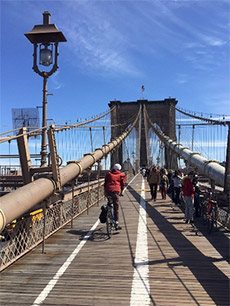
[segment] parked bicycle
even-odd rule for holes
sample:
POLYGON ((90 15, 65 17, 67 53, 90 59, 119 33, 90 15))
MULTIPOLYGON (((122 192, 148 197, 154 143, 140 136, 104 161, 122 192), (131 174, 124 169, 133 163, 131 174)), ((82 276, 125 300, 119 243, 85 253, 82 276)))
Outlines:
POLYGON ((207 225, 207 229, 209 234, 212 232, 213 228, 217 228, 218 209, 218 206, 217 201, 213 200, 213 197, 212 192, 208 192, 202 204, 201 211, 201 217, 204 225, 207 225))

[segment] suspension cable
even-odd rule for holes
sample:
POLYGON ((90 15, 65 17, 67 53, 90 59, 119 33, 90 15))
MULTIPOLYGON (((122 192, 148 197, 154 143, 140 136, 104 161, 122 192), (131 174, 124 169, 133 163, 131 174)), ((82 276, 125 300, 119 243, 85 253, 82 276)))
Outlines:
POLYGON ((200 120, 212 123, 212 124, 225 125, 229 123, 229 121, 220 121, 208 118, 206 118, 190 114, 186 112, 181 110, 181 109, 175 107, 176 110, 181 113, 190 117, 200 120))

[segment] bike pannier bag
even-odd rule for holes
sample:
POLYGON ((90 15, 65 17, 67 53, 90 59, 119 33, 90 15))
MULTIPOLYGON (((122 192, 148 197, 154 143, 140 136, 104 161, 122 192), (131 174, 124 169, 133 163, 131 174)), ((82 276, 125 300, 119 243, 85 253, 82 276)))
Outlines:
POLYGON ((101 223, 105 223, 106 221, 107 213, 107 209, 106 205, 102 205, 104 206, 101 206, 101 212, 99 218, 101 223))

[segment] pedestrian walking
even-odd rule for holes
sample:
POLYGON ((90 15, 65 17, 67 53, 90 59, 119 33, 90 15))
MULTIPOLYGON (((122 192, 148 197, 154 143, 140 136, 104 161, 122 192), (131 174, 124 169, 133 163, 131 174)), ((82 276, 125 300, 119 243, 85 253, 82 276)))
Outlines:
POLYGON ((156 165, 153 165, 151 169, 150 170, 149 176, 148 180, 150 188, 151 198, 152 200, 156 201, 157 195, 157 189, 160 182, 161 177, 159 171, 157 169, 156 165))
POLYGON ((194 192, 195 190, 192 184, 194 173, 195 172, 191 171, 188 174, 188 176, 184 178, 183 183, 183 193, 185 204, 185 215, 186 223, 193 223, 194 207, 194 192))
POLYGON ((169 184, 169 180, 167 175, 166 174, 166 170, 164 169, 162 169, 161 174, 160 188, 162 197, 162 199, 166 199, 166 196, 169 184))
POLYGON ((200 189, 198 180, 198 176, 197 173, 194 177, 193 182, 192 181, 195 190, 194 191, 194 204, 195 214, 194 214, 197 219, 200 215, 200 189))
POLYGON ((178 207, 181 203, 180 197, 181 189, 181 179, 180 172, 177 170, 175 170, 174 174, 172 180, 173 178, 174 186, 174 202, 178 207))

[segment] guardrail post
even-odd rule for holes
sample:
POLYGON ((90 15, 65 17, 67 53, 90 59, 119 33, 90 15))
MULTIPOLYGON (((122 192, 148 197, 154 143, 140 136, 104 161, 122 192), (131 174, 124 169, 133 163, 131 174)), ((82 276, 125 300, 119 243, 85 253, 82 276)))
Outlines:
POLYGON ((32 177, 30 173, 31 163, 30 153, 29 150, 27 134, 26 135, 27 129, 24 127, 20 129, 19 134, 20 135, 21 133, 21 137, 17 138, 17 142, 20 160, 21 167, 22 171, 23 180, 24 184, 27 184, 31 182, 32 181, 32 177))
POLYGON ((225 170, 224 187, 224 192, 226 193, 228 200, 229 205, 228 206, 228 215, 230 212, 230 123, 228 123, 228 135, 227 146, 226 159, 225 170))
POLYGON ((90 178, 92 170, 92 167, 90 167, 87 169, 88 179, 88 189, 87 204, 87 216, 89 213, 89 208, 91 200, 90 187, 90 178))
POLYGON ((98 160, 98 175, 97 173, 98 178, 98 182, 97 197, 97 206, 99 206, 100 196, 100 183, 99 185, 100 177, 101 164, 101 160, 98 160))
POLYGON ((45 254, 45 240, 46 224, 46 201, 43 201, 43 206, 42 204, 43 208, 43 226, 42 241, 42 253, 45 254))
POLYGON ((74 204, 75 200, 74 193, 74 188, 77 181, 78 180, 72 180, 72 208, 71 223, 71 230, 73 228, 73 224, 74 212, 74 206, 75 202, 74 204))
POLYGON ((55 182, 57 191, 60 191, 61 189, 61 183, 59 165, 59 157, 57 153, 57 149, 55 137, 54 132, 54 125, 52 125, 48 131, 48 136, 50 152, 51 163, 52 175, 55 182))

